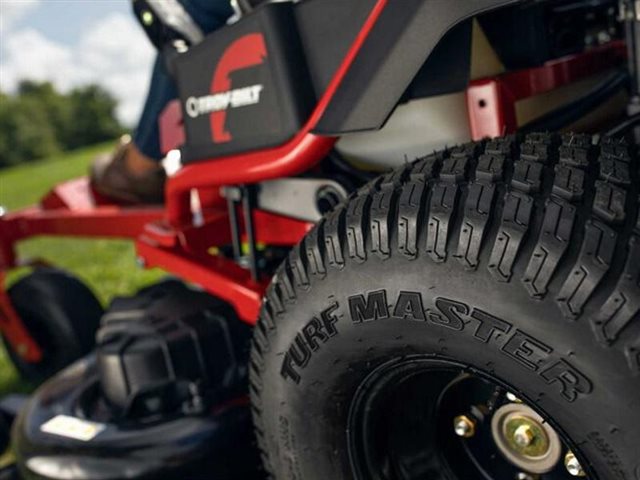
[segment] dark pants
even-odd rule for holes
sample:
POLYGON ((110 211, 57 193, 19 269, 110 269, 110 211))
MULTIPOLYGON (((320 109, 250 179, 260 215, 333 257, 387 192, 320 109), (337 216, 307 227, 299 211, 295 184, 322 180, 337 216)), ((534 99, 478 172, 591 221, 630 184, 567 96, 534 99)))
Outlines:
MULTIPOLYGON (((159 161, 162 157, 160 145, 158 120, 161 113, 169 101, 177 98, 177 92, 173 81, 166 71, 162 58, 158 56, 154 64, 149 91, 137 128, 133 136, 134 143, 143 154, 159 161)), ((226 20, 231 16, 232 12, 229 0, 180 0, 184 7, 205 33, 209 33, 224 25, 226 20)))

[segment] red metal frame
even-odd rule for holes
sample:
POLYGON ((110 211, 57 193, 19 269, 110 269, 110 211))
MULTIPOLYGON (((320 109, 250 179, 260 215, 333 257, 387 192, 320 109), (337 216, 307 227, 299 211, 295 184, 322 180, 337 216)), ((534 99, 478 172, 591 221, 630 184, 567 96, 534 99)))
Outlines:
MULTIPOLYGON (((357 38, 303 129, 285 145, 275 148, 205 161, 183 167, 167 181, 165 207, 130 207, 110 204, 93 193, 86 179, 79 179, 57 186, 39 205, 0 217, 0 328, 9 342, 15 346, 20 345, 26 359, 36 362, 42 357, 40 351, 22 325, 7 296, 4 287, 4 272, 16 266, 15 243, 37 235, 54 235, 127 238, 135 240, 137 253, 146 266, 163 268, 201 286, 213 294, 231 303, 244 321, 255 323, 268 279, 253 281, 249 272, 218 252, 218 247, 230 244, 230 229, 226 202, 220 195, 220 186, 254 183, 270 179, 294 175, 310 169, 330 151, 337 138, 320 136, 310 133, 326 109, 372 28, 389 0, 378 0, 357 38), (203 221, 195 226, 189 198, 195 190, 199 196, 203 221)), ((510 112, 516 100, 577 79, 594 70, 586 64, 612 50, 604 48, 600 53, 593 52, 557 61, 540 68, 474 83, 469 90, 469 101, 478 100, 483 88, 493 84, 500 93, 493 96, 500 108, 487 109, 502 117, 487 118, 493 131, 506 123, 508 128, 513 128, 511 117, 505 119, 505 112, 510 112)), ((313 225, 261 211, 254 211, 256 242, 270 245, 291 246, 296 244, 313 225)), ((161 122, 164 149, 168 149, 184 141, 184 134, 176 123, 179 111, 173 104, 161 122)), ((481 130, 482 117, 471 111, 472 125, 475 120, 474 136, 481 130)))
MULTIPOLYGON (((13 306, 5 288, 0 288, 0 327, 6 340, 12 347, 14 352, 20 356, 27 362, 37 363, 42 359, 43 355, 40 348, 27 330, 13 306)), ((5 273, 0 270, 0 286, 4 286, 5 282, 5 273)))
POLYGON ((607 70, 625 61, 626 57, 626 48, 624 42, 616 41, 578 54, 569 56, 548 62, 539 67, 511 72, 495 77, 473 81, 467 91, 467 102, 472 138, 478 140, 488 137, 495 137, 516 132, 518 125, 516 114, 516 103, 520 100, 539 95, 570 84, 594 74, 607 70))

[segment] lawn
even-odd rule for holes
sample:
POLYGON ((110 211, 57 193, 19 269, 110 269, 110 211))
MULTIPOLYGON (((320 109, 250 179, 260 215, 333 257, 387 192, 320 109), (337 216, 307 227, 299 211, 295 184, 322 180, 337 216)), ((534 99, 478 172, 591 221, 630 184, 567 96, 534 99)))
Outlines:
MULTIPOLYGON (((130 294, 140 287, 155 281, 164 274, 158 270, 142 270, 136 267, 133 247, 129 242, 109 240, 56 238, 36 238, 20 244, 18 251, 22 257, 42 257, 58 266, 75 273, 91 287, 103 304, 107 305, 113 296, 130 294)), ((0 170, 0 205, 10 210, 30 205, 37 202, 53 184, 68 179, 85 175, 92 160, 98 154, 110 150, 114 144, 109 143, 60 155, 45 161, 0 170)), ((30 386, 23 384, 6 358, 4 350, 0 347, 0 396, 7 393, 28 390, 30 386)), ((23 270, 12 273, 9 279, 10 283, 28 272, 23 270)))

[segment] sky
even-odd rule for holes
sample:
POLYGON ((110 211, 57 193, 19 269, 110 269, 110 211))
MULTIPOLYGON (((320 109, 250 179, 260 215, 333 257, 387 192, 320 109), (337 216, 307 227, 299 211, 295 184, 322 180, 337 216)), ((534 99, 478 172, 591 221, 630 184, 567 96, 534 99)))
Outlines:
POLYGON ((130 0, 0 0, 0 91, 13 93, 21 79, 30 79, 40 81, 50 81, 63 92, 80 85, 96 83, 108 90, 119 102, 117 114, 121 121, 129 126, 135 126, 145 98, 155 51, 141 28, 133 17, 130 0))

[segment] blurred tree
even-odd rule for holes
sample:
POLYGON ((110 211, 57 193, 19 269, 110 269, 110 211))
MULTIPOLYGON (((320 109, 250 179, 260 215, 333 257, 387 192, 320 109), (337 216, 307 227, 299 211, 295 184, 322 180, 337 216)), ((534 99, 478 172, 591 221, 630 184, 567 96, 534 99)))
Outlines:
POLYGON ((68 96, 68 100, 71 108, 71 121, 69 127, 70 138, 65 146, 69 148, 75 148, 80 146, 89 145, 114 138, 124 132, 115 115, 117 103, 109 93, 97 85, 90 85, 72 90, 68 96))
POLYGON ((0 102, 0 167, 38 159, 60 152, 60 144, 56 136, 56 132, 47 113, 36 99, 28 97, 9 97, 4 95, 0 102))
POLYGON ((55 132, 55 136, 60 145, 65 148, 68 143, 70 134, 69 130, 71 115, 71 110, 67 98, 56 91, 53 85, 49 82, 37 82, 25 80, 19 84, 18 91, 18 97, 24 99, 31 99, 40 104, 42 109, 51 123, 51 127, 55 132))
POLYGON ((22 81, 19 86, 15 95, 10 96, 0 92, 0 167, 47 157, 63 150, 76 148, 115 138, 124 131, 115 116, 116 102, 111 95, 99 86, 93 85, 77 88, 66 94, 59 93, 50 82, 41 83, 30 81, 22 81))

